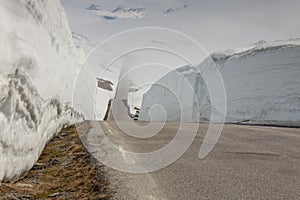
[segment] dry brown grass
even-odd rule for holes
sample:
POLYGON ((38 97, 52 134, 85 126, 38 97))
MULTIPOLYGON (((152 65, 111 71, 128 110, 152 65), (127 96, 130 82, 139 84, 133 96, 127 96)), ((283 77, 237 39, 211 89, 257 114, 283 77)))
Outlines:
POLYGON ((111 196, 108 187, 108 182, 105 176, 104 170, 86 150, 82 144, 76 131, 75 126, 73 126, 63 130, 58 136, 48 143, 37 163, 24 179, 21 180, 14 183, 5 183, 0 186, 0 199, 107 199, 111 196))

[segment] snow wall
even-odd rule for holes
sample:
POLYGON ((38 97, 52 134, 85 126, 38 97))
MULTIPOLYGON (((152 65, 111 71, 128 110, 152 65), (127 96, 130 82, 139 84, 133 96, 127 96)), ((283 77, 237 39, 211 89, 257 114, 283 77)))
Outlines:
POLYGON ((65 12, 59 0, 0 0, 0 97, 0 181, 12 181, 21 178, 35 163, 38 159, 46 143, 63 127, 71 124, 82 119, 82 116, 71 108, 70 104, 72 97, 73 83, 84 55, 83 51, 77 47, 74 43, 65 12))
POLYGON ((210 97, 205 84, 197 70, 207 69, 211 66, 216 65, 222 76, 226 92, 227 102, 226 123, 243 123, 266 124, 290 126, 300 126, 300 39, 294 39, 286 41, 266 42, 263 41, 242 49, 230 50, 214 53, 195 69, 188 66, 175 70, 162 78, 144 95, 142 105, 140 120, 149 122, 151 114, 151 119, 155 121, 161 121, 163 117, 162 112, 163 107, 167 114, 166 121, 174 121, 181 120, 189 122, 209 121, 211 112, 210 97), (187 82, 194 86, 194 90, 187 90, 188 85, 187 82), (161 105, 161 107, 154 107, 151 111, 151 107, 157 104, 161 105), (180 107, 176 98, 179 98, 182 103, 180 107), (200 112, 200 115, 193 115, 193 112, 200 112), (170 92, 173 89, 173 98, 170 92), (166 85, 162 88, 160 85, 166 85))

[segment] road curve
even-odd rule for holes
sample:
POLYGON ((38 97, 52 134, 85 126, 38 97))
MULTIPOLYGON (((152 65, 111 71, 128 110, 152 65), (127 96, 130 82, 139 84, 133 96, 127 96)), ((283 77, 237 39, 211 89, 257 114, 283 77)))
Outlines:
MULTIPOLYGON (((199 150, 205 135, 208 125, 206 124, 200 124, 197 136, 193 143, 186 153, 174 163, 167 167, 155 172, 144 174, 132 174, 121 172, 107 168, 107 174, 113 188, 116 192, 113 199, 132 200, 136 199, 141 200, 175 200, 222 199, 299 199, 300 195, 300 129, 288 128, 235 125, 225 125, 221 136, 217 144, 211 153, 203 159, 198 158, 199 150)), ((112 122, 100 122, 101 126, 111 140, 116 144, 120 145, 124 149, 135 152, 150 152, 158 149, 169 143, 177 132, 178 123, 166 123, 164 129, 158 134, 151 138, 145 139, 138 139, 126 135, 112 122)), ((145 125, 142 121, 137 124, 145 125)))

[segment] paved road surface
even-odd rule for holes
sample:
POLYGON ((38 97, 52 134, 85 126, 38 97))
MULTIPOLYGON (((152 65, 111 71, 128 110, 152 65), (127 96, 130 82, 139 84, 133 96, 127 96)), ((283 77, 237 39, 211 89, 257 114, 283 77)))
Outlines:
MULTIPOLYGON (((201 145, 207 129, 207 124, 200 124, 197 136, 193 144, 183 156, 170 166, 155 172, 146 174, 130 174, 108 169, 108 175, 112 185, 117 191, 114 198, 128 200, 132 199, 151 200, 178 200, 217 199, 300 199, 300 129, 254 126, 226 125, 217 144, 211 153, 203 159, 198 158, 199 149, 201 145)), ((127 136, 120 131, 114 123, 102 122, 101 125, 114 142, 122 145, 124 149, 130 150, 136 152, 149 152, 160 148, 172 140, 177 130, 178 125, 175 123, 167 123, 164 129, 157 135, 149 139, 138 140, 132 137, 127 136)))

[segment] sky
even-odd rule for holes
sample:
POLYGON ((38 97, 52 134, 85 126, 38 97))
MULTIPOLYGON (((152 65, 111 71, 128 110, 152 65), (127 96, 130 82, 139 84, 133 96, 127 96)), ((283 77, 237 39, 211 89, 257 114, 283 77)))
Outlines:
POLYGON ((240 47, 262 40, 273 41, 271 40, 286 39, 300 37, 300 22, 299 18, 300 0, 201 0, 99 0, 61 0, 69 17, 71 27, 73 31, 85 34, 99 41, 103 40, 109 36, 128 29, 146 26, 156 26, 174 29, 190 36, 202 44, 208 52, 212 52, 224 49, 240 47), (146 19, 134 20, 136 19, 122 20, 106 20, 84 9, 91 4, 97 4, 108 10, 112 10, 119 6, 135 8, 140 7, 146 8, 146 19), (160 13, 169 8, 177 8, 187 4, 188 11, 175 13, 165 16, 160 13))

